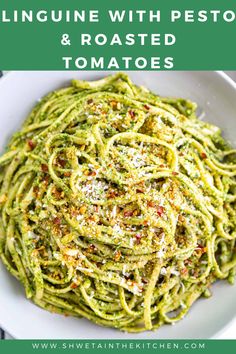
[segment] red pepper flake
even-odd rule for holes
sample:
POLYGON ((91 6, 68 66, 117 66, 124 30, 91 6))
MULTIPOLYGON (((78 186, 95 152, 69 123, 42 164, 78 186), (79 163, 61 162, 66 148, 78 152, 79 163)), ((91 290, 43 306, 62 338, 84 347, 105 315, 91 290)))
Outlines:
POLYGON ((144 226, 147 226, 148 225, 148 221, 146 220, 144 220, 143 223, 144 226))
POLYGON ((173 170, 172 175, 176 175, 175 176, 179 174, 180 173, 174 171, 173 170))
POLYGON ((73 283, 69 286, 73 289, 74 289, 78 287, 79 286, 75 283, 73 283))
POLYGON ((39 191, 39 187, 38 186, 34 186, 33 189, 33 191, 36 197, 38 196, 39 191))
POLYGON ((113 110, 118 110, 122 107, 121 106, 120 102, 118 102, 114 100, 110 102, 110 104, 113 110))
POLYGON ((184 264, 187 265, 192 264, 192 261, 188 259, 186 259, 185 261, 184 259, 184 264))
POLYGON ((44 181, 45 185, 48 185, 50 177, 48 176, 50 175, 45 175, 43 178, 43 183, 44 181))
POLYGON ((201 157, 202 159, 206 159, 207 157, 206 153, 201 153, 201 157))
POLYGON ((71 172, 67 171, 69 172, 64 172, 64 176, 66 177, 70 177, 71 176, 71 172))
POLYGON ((92 253, 96 250, 96 249, 95 245, 91 244, 90 245, 88 251, 92 253))
POLYGON ((63 159, 59 157, 57 159, 57 163, 62 167, 64 168, 66 164, 66 160, 63 159))
POLYGON ((28 140, 28 142, 27 142, 30 149, 32 150, 36 147, 36 143, 32 140, 28 140))
POLYGON ((125 217, 128 217, 133 216, 134 212, 135 211, 125 211, 124 214, 125 217))
POLYGON ((142 278, 142 282, 143 284, 147 284, 148 282, 148 280, 144 278, 142 278))
POLYGON ((143 107, 147 110, 150 110, 150 107, 149 106, 145 104, 143 107))
POLYGON ((156 206, 154 202, 152 201, 148 201, 147 204, 148 207, 155 207, 156 206))
POLYGON ((188 271, 188 269, 186 268, 182 268, 184 269, 181 269, 180 273, 183 275, 187 275, 188 271))
POLYGON ((139 244, 140 244, 141 238, 142 238, 141 234, 136 234, 135 236, 136 240, 136 243, 139 244))
POLYGON ((57 225, 61 224, 61 219, 59 217, 55 217, 57 218, 54 218, 53 222, 56 226, 57 225))
POLYGON ((133 118, 135 117, 135 112, 131 110, 128 111, 128 112, 132 119, 133 118))
POLYGON ((199 244, 198 243, 196 250, 201 252, 201 254, 203 254, 207 252, 207 248, 199 244))
POLYGON ((88 176, 96 176, 96 172, 94 171, 92 171, 88 173, 88 176))
POLYGON ((162 217, 164 213, 164 207, 162 206, 158 206, 157 209, 157 213, 159 217, 162 217))
POLYGON ((87 104, 92 104, 93 103, 93 99, 89 99, 88 101, 87 99, 87 104))
POLYGON ((162 164, 158 167, 162 168, 166 167, 162 164))
POLYGON ((39 186, 34 186, 33 191, 35 192, 33 193, 38 193, 39 189, 39 186))
POLYGON ((42 171, 46 173, 47 171, 48 173, 48 166, 46 164, 42 164, 41 167, 42 171))
POLYGON ((140 189, 136 189, 136 192, 139 193, 144 193, 144 190, 140 189))
POLYGON ((205 247, 200 244, 197 244, 197 248, 201 249, 205 247))
POLYGON ((72 208, 70 212, 71 214, 71 216, 77 217, 79 215, 79 211, 73 208, 72 208))
POLYGON ((110 199, 117 197, 118 196, 118 192, 113 190, 112 190, 108 192, 108 198, 112 198, 110 199))
POLYGON ((120 251, 116 251, 115 254, 114 259, 115 261, 119 261, 122 255, 120 251))

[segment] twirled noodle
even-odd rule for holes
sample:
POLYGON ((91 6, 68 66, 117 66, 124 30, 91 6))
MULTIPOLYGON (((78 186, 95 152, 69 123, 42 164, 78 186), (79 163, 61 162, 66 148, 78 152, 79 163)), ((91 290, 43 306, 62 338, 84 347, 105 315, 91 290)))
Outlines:
POLYGON ((236 230, 236 177, 235 150, 231 150, 221 136, 219 129, 198 119, 195 114, 196 105, 188 100, 162 98, 141 87, 135 86, 125 74, 119 74, 94 82, 73 81, 72 86, 51 93, 40 101, 26 120, 21 130, 12 137, 6 153, 0 158, 1 206, 1 257, 8 270, 23 283, 28 298, 49 311, 84 317, 98 324, 132 332, 154 329, 165 323, 173 323, 183 318, 195 300, 202 295, 210 296, 209 287, 215 280, 226 278, 233 283, 236 264, 235 248, 236 230))

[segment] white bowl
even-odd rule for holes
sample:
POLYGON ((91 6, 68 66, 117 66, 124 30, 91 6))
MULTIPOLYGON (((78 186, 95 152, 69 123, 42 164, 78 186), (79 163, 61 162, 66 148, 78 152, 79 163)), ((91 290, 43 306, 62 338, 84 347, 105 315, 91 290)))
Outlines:
MULTIPOLYGON (((79 319, 53 314, 39 308, 25 298, 23 287, 6 270, 0 263, 0 323, 13 337, 21 339, 153 339, 225 338, 229 337, 236 338, 236 324, 233 320, 236 315, 236 286, 231 286, 225 281, 219 282, 213 286, 213 296, 209 299, 200 299, 194 304, 186 318, 174 326, 167 325, 155 332, 146 332, 139 334, 128 334, 112 329, 100 327, 84 319, 79 319), (231 330, 227 332, 225 328, 230 323, 231 330)), ((143 85, 162 95, 175 96, 188 98, 198 103, 200 111, 204 111, 206 120, 221 127, 226 138, 236 145, 236 85, 225 74, 218 72, 134 72, 128 72, 135 83, 143 85)), ((67 85, 72 78, 92 80, 112 73, 110 72, 87 72, 29 71, 25 72, 11 72, 0 80, 0 151, 2 151, 12 133, 20 127, 22 122, 37 100, 51 90, 67 85)))

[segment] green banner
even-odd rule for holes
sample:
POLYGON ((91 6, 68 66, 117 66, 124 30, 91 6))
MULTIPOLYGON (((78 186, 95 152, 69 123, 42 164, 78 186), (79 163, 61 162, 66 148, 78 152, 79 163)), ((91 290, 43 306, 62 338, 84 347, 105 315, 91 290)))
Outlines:
POLYGON ((18 1, 8 0, 0 0, 0 68, 4 70, 94 70, 232 70, 236 70, 236 53, 235 48, 236 26, 236 0, 179 0, 146 0, 120 0, 116 2, 104 0, 96 1, 63 0, 57 1, 43 0, 39 1, 25 0, 18 1))
POLYGON ((71 353, 78 352, 82 354, 87 353, 92 353, 96 354, 101 353, 112 353, 116 354, 121 353, 135 353, 145 354, 158 353, 162 354, 173 353, 179 354, 183 353, 208 354, 221 354, 224 352, 230 354, 235 352, 236 345, 236 341, 232 340, 151 340, 88 340, 34 340, 13 340, 11 341, 0 341, 0 347, 1 353, 12 353, 25 354, 38 353, 36 354, 47 353, 71 353))

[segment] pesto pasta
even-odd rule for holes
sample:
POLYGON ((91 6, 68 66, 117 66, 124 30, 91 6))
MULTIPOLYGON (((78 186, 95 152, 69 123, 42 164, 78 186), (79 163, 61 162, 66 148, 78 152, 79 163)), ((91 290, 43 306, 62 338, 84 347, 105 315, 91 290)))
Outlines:
POLYGON ((236 152, 222 138, 220 129, 197 118, 195 104, 189 100, 159 97, 145 88, 134 85, 126 74, 120 73, 92 82, 73 80, 71 86, 50 93, 36 105, 19 131, 13 135, 5 153, 0 159, 0 252, 2 261, 10 272, 24 285, 26 296, 39 306, 52 312, 86 318, 100 325, 117 328, 124 331, 133 332, 156 329, 164 324, 177 322, 185 316, 195 301, 201 296, 210 297, 210 285, 218 279, 226 279, 233 284, 236 266, 235 242, 236 238, 236 152))

